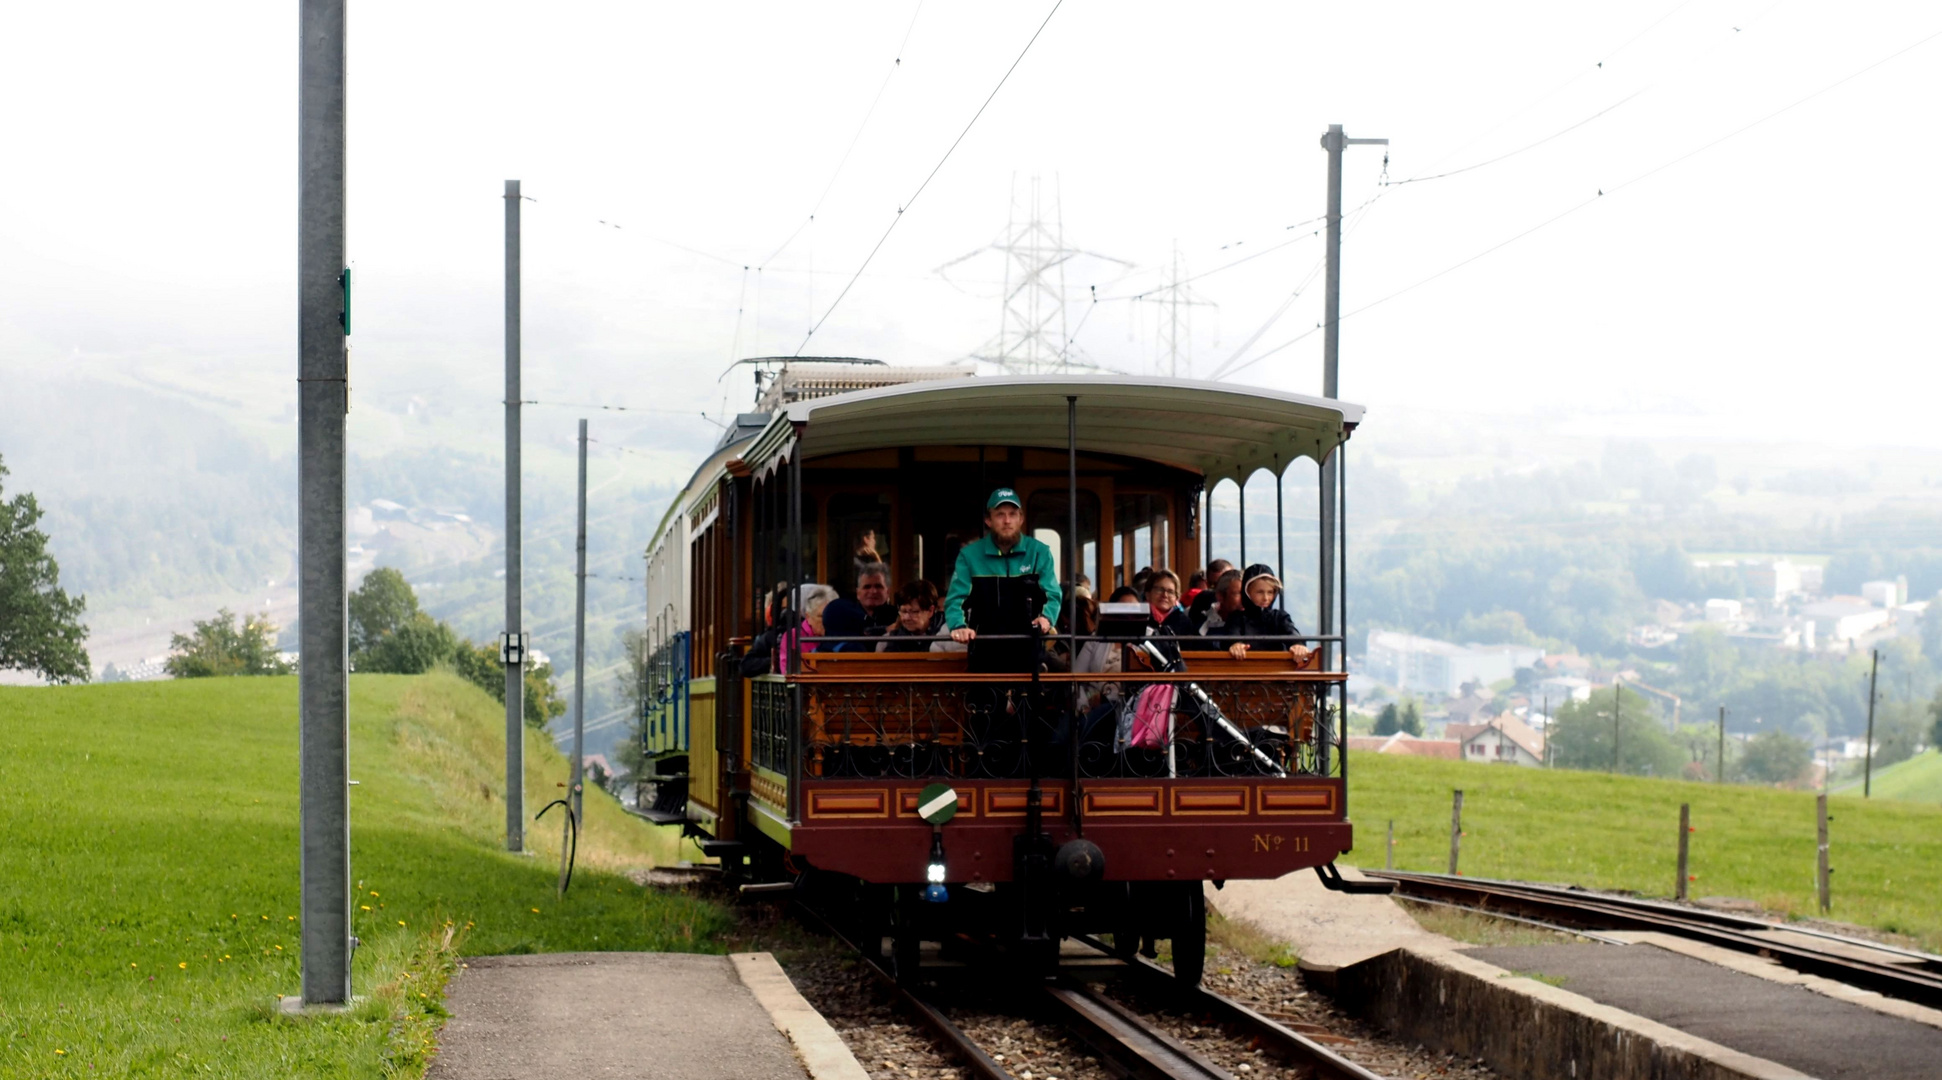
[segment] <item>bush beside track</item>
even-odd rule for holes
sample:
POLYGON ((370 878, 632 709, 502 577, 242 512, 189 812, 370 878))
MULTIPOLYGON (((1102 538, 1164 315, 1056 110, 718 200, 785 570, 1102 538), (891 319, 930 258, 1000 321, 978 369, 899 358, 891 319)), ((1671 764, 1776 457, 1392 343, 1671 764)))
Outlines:
MULTIPOLYGON (((1367 753, 1351 755, 1349 801, 1358 849, 1342 861, 1380 869, 1388 819, 1396 823, 1395 865, 1400 870, 1447 871, 1452 788, 1465 790, 1461 871, 1472 876, 1566 883, 1668 898, 1675 886, 1678 807, 1684 801, 1692 807, 1690 896, 1740 896, 1792 917, 1815 917, 1815 794, 1808 792, 1444 761, 1367 753)), ((1942 806, 1876 798, 1864 801, 1857 792, 1830 797, 1833 918, 1916 938, 1930 951, 1942 951, 1942 910, 1933 899, 1942 892, 1942 806)))
MULTIPOLYGON (((465 955, 602 949, 720 951, 730 915, 704 900, 636 888, 620 872, 676 859, 676 836, 628 816, 606 793, 590 789, 573 891, 563 903, 555 897, 560 837, 557 808, 528 832, 529 858, 503 852, 503 709, 487 695, 451 674, 352 678, 353 878, 359 883, 354 987, 363 1001, 345 1016, 293 1020, 276 1014, 275 998, 298 990, 297 682, 293 676, 0 690, 0 1076, 418 1076, 429 1058, 445 979, 465 955)), ((543 733, 527 732, 525 795, 529 813, 562 794, 567 763, 543 733)))

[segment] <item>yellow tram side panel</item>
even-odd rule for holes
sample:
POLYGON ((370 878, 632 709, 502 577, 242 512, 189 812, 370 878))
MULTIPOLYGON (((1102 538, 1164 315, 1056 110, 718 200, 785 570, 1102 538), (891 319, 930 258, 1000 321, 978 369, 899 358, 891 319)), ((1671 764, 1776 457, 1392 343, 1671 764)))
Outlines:
POLYGON ((703 817, 701 823, 712 832, 722 816, 720 764, 716 746, 716 679, 710 677, 692 680, 689 686, 689 767, 688 794, 692 816, 703 817), (702 815, 693 815, 695 808, 704 811, 702 815))

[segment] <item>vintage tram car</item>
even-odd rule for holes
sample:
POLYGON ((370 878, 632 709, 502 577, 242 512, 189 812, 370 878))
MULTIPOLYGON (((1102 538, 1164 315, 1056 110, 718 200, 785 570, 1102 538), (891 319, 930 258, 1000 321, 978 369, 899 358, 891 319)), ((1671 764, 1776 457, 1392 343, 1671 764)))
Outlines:
MULTIPOLYGON (((897 585, 921 576, 945 590, 960 546, 981 536, 985 493, 1002 484, 1017 491, 1030 534, 1050 546, 1064 587, 1078 567, 1101 600, 1143 566, 1198 567, 1208 550, 1201 506, 1211 484, 1294 467, 1327 468, 1361 417, 1357 405, 1200 381, 1112 376, 973 377, 946 369, 845 367, 799 362, 772 376, 760 412, 742 415, 672 503, 647 552, 649 643, 642 814, 682 825, 746 887, 813 889, 869 933, 880 925, 901 975, 915 968, 921 942, 977 937, 1049 956, 1068 935, 1108 935, 1119 949, 1169 938, 1177 975, 1197 982, 1205 946, 1204 882, 1275 877, 1313 866, 1338 883, 1331 861, 1351 848, 1341 710, 1345 677, 1341 637, 1317 633, 1312 656, 1297 664, 1283 643, 1263 643, 1239 660, 1204 639, 1180 639, 1178 662, 1144 668, 1130 657, 1112 680, 1128 697, 1157 682, 1178 688, 1163 747, 1085 735, 1076 722, 1075 692, 1103 677, 1050 670, 980 672, 967 651, 877 652, 872 644, 830 642, 791 654, 786 670, 744 674, 743 657, 769 617, 765 605, 779 583, 825 582, 848 594, 866 534, 897 585)), ((1338 597, 1337 513, 1318 514, 1323 611, 1338 597)), ((1076 626, 1062 616, 1052 646, 1076 626)))

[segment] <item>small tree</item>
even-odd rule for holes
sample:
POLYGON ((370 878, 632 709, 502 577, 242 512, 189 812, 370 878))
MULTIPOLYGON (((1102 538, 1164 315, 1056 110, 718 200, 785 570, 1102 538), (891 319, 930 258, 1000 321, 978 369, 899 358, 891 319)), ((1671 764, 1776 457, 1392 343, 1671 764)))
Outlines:
POLYGON ((1400 726, 1402 731, 1414 737, 1420 737, 1425 734, 1418 703, 1412 698, 1405 701, 1400 718, 1400 726))
MULTIPOLYGON (((1587 701, 1569 701, 1558 709, 1550 734, 1554 765, 1565 768, 1611 771, 1614 761, 1614 740, 1613 695, 1600 690, 1587 701)), ((1617 726, 1617 771, 1628 774, 1672 777, 1681 775, 1686 756, 1668 735, 1649 703, 1635 693, 1620 691, 1617 726)))
POLYGON ((1398 733, 1401 729, 1399 714, 1396 704, 1392 702, 1385 705, 1380 711, 1373 729, 1373 734, 1377 736, 1390 736, 1398 733))
POLYGON ((1811 765, 1812 753, 1808 743, 1788 733, 1769 729, 1760 733, 1748 741, 1738 763, 1739 772, 1745 778, 1761 784, 1783 784, 1799 780, 1811 765))
MULTIPOLYGON (((88 631, 82 620, 86 597, 68 595, 59 585, 59 565, 46 551, 48 537, 36 527, 43 514, 32 494, 23 492, 9 501, 0 497, 0 669, 33 671, 56 684, 88 680, 92 668, 84 644, 88 631)), ((0 462, 0 479, 9 474, 0 462)))
POLYGON ((171 654, 163 666, 172 677, 185 678, 290 674, 295 669, 279 657, 276 648, 277 627, 266 619, 246 614, 239 624, 234 614, 224 607, 212 619, 195 622, 192 634, 173 634, 171 640, 171 654))
MULTIPOLYGON (((454 672, 488 692, 503 705, 505 698, 505 665, 501 662, 498 646, 490 644, 474 644, 458 639, 449 655, 454 672)), ((523 718, 530 727, 543 728, 552 719, 564 714, 567 705, 553 681, 551 664, 536 665, 529 654, 525 664, 523 718)))

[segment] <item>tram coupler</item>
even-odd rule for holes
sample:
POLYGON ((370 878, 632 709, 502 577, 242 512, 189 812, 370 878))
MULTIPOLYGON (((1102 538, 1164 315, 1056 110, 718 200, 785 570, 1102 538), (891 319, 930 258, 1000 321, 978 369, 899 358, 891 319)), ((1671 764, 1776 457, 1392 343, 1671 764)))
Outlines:
POLYGON ((1020 947, 1028 955, 1056 963, 1057 939, 1050 930, 1053 919, 1052 905, 1056 902, 1058 891, 1050 879, 1054 850, 1052 839, 1043 829, 1042 792, 1038 779, 1034 777, 1027 792, 1024 830, 1014 838, 1014 879, 1018 884, 1021 921, 1020 947))

